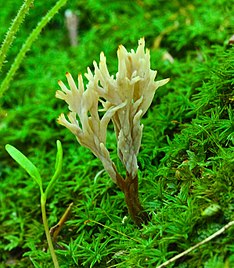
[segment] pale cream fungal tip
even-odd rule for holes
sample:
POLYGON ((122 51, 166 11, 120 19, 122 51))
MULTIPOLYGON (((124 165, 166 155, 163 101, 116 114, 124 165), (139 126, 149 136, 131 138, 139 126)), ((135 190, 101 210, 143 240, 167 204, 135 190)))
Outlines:
POLYGON ((106 135, 108 123, 112 121, 116 131, 117 141, 120 159, 125 167, 127 172, 133 177, 138 173, 137 157, 141 142, 143 125, 140 121, 152 103, 155 92, 157 88, 163 86, 170 80, 169 78, 157 81, 155 79, 157 72, 150 69, 150 54, 149 49, 145 48, 145 39, 143 37, 138 40, 138 46, 136 50, 127 50, 123 45, 119 45, 117 53, 118 59, 118 70, 116 74, 110 76, 106 64, 106 57, 103 51, 100 54, 100 58, 99 62, 93 61, 94 69, 87 68, 87 72, 84 76, 88 79, 88 84, 84 86, 82 75, 78 73, 78 88, 69 71, 65 73, 69 86, 68 88, 61 80, 57 81, 62 90, 56 92, 56 97, 62 99, 67 103, 72 114, 69 114, 67 118, 62 113, 57 120, 58 123, 63 125, 76 135, 78 142, 82 145, 90 149, 102 162, 104 167, 112 179, 116 182, 116 174, 118 174, 106 148, 106 135), (100 116, 99 111, 105 112, 103 116, 100 116), (103 109, 99 109, 99 105, 103 105, 103 109))

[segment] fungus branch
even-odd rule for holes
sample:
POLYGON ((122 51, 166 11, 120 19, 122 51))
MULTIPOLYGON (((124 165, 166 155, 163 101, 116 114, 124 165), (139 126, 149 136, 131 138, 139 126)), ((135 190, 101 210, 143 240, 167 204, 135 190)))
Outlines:
POLYGON ((143 37, 139 42, 137 50, 129 52, 121 45, 118 50, 118 71, 115 77, 110 75, 106 63, 106 59, 103 52, 100 55, 100 60, 99 65, 94 61, 94 74, 88 67, 88 71, 85 75, 88 80, 88 83, 85 90, 81 74, 78 77, 78 88, 69 72, 66 75, 70 90, 59 80, 59 86, 63 89, 56 92, 56 97, 61 99, 67 102, 70 113, 67 120, 63 114, 58 118, 58 122, 68 128, 76 137, 80 144, 90 149, 96 157, 100 159, 105 169, 113 180, 125 194, 125 200, 128 207, 129 213, 135 223, 139 226, 148 221, 148 215, 144 212, 139 200, 138 193, 138 171, 137 156, 140 149, 143 127, 140 121, 142 117, 146 112, 151 104, 156 90, 161 86, 167 83, 169 79, 155 81, 157 72, 150 69, 150 55, 149 51, 144 49, 145 45, 143 37), (114 164, 106 147, 106 136, 107 126, 111 120, 113 123, 116 135, 118 156, 125 168, 126 172, 126 177, 124 178, 119 174, 114 164), (100 118, 98 111, 99 103, 103 106, 104 115, 100 118))

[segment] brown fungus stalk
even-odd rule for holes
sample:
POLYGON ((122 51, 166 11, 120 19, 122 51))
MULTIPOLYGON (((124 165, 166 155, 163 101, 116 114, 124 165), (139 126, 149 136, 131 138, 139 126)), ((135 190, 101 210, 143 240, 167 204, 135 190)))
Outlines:
POLYGON ((129 52, 121 45, 117 51, 118 59, 118 71, 115 77, 110 75, 106 63, 106 59, 103 52, 100 55, 100 60, 99 65, 94 61, 94 74, 88 67, 88 71, 85 75, 88 80, 88 83, 85 90, 81 74, 78 77, 78 87, 72 77, 68 72, 66 75, 70 90, 59 80, 59 85, 62 90, 56 91, 56 97, 65 101, 68 105, 70 112, 67 120, 62 113, 58 119, 58 122, 66 127, 74 134, 81 145, 90 149, 95 156, 99 158, 108 174, 124 193, 129 213, 134 222, 139 226, 148 221, 149 219, 140 202, 138 192, 138 171, 137 156, 140 149, 143 127, 140 121, 146 112, 151 104, 156 90, 167 83, 169 79, 155 81, 157 71, 150 70, 150 54, 148 49, 145 53, 145 42, 142 37, 139 41, 137 50, 129 52), (108 150, 106 147, 106 138, 107 126, 111 120, 113 123, 116 135, 118 156, 126 170, 126 174, 125 179, 121 176, 111 158, 108 150), (100 102, 103 107, 104 115, 100 118, 98 108, 100 102))

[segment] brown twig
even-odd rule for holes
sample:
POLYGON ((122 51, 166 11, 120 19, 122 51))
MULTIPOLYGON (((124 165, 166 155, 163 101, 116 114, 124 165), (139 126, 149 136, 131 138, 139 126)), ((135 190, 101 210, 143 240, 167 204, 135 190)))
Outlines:
POLYGON ((56 242, 57 238, 58 235, 64 224, 68 218, 69 215, 72 207, 73 205, 73 203, 71 203, 66 210, 59 221, 56 225, 50 228, 50 233, 52 237, 54 242, 56 242))

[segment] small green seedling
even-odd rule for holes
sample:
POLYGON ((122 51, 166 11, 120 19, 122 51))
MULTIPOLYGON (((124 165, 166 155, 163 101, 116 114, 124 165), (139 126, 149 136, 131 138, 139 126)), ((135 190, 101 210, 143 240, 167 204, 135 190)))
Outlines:
POLYGON ((55 268, 59 268, 59 266, 57 258, 54 249, 49 229, 48 224, 46 213, 46 200, 61 172, 62 167, 63 153, 61 142, 57 139, 57 151, 55 167, 55 171, 48 185, 45 190, 44 192, 43 187, 43 181, 39 172, 36 166, 23 154, 17 149, 14 147, 8 144, 5 146, 6 150, 15 161, 22 167, 26 170, 26 171, 33 179, 39 186, 41 195, 41 208, 43 223, 47 240, 50 252, 54 265, 55 268))

